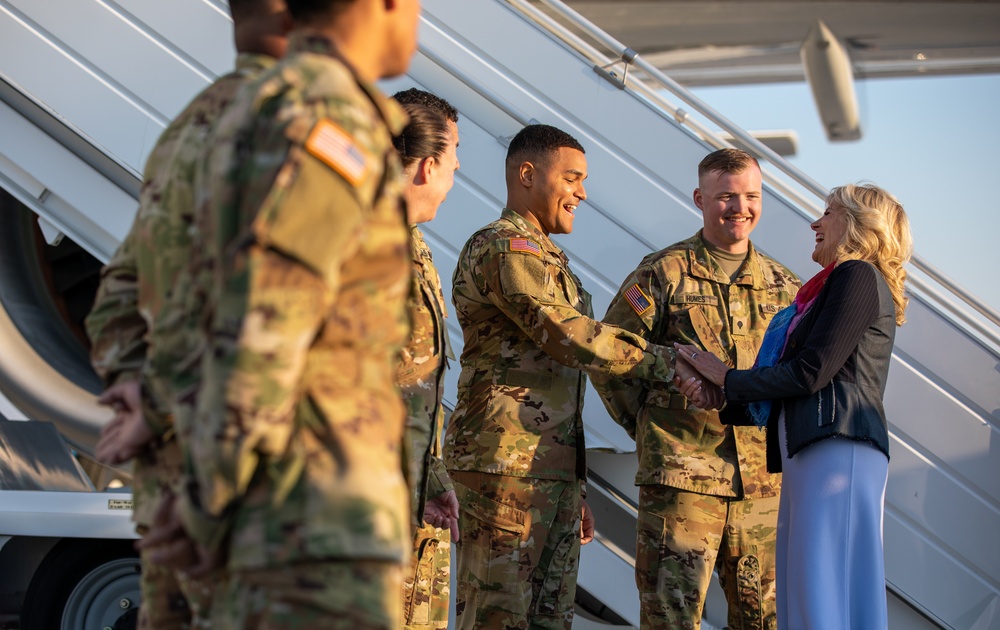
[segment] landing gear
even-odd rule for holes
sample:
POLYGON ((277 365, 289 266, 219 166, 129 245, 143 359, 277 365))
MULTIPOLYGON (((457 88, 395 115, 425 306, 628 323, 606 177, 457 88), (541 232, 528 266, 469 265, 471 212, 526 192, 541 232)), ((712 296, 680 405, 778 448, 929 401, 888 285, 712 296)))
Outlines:
POLYGON ((64 539, 56 545, 39 566, 28 588, 21 614, 21 627, 25 629, 46 628, 65 630, 93 629, 106 630, 134 630, 140 599, 139 577, 140 563, 131 541, 64 539))

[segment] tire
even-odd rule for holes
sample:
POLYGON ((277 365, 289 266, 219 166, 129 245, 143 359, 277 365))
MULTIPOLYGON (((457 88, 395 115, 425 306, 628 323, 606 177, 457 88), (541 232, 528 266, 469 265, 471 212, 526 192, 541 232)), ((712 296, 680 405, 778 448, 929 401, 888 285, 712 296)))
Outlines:
POLYGON ((21 630, 102 630, 107 628, 133 630, 140 599, 139 579, 141 571, 140 561, 129 540, 114 540, 64 539, 55 545, 39 566, 30 582, 21 611, 21 630))

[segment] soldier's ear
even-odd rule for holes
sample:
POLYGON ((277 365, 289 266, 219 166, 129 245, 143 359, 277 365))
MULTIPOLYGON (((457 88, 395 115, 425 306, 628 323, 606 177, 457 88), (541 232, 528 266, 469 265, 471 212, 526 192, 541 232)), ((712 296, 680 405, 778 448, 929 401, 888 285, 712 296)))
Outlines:
POLYGON ((436 168, 439 164, 438 160, 432 156, 427 156, 429 157, 422 158, 417 168, 418 175, 421 181, 420 183, 426 183, 430 181, 434 175, 436 168))
POLYGON ((518 169, 519 180, 522 186, 530 188, 533 184, 535 169, 534 165, 529 160, 521 163, 518 169))
POLYGON ((696 188, 693 193, 693 199, 694 203, 699 210, 703 210, 703 201, 702 194, 700 188, 696 188))

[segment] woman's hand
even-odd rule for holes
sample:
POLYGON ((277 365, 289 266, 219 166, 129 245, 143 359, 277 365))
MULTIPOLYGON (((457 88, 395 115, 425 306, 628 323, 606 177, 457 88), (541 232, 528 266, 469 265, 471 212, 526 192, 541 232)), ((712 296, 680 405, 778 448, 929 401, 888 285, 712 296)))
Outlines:
POLYGON ((730 368, 711 353, 694 346, 675 343, 674 347, 680 358, 682 358, 697 370, 704 378, 718 386, 723 386, 725 382, 725 377, 730 368))

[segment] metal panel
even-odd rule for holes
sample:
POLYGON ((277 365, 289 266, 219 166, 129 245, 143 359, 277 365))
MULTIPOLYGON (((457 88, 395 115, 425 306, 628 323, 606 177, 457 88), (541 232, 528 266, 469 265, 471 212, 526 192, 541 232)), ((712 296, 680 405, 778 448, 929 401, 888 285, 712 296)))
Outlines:
POLYGON ((66 233, 98 259, 107 260, 129 229, 135 209, 135 200, 6 105, 0 101, 0 125, 5 130, 0 136, 0 178, 6 189, 51 223, 66 233))
POLYGON ((0 421, 0 490, 34 490, 91 491, 95 488, 76 459, 71 456, 69 449, 52 423, 9 421, 0 421))
MULTIPOLYGON (((215 78, 210 69, 232 65, 231 30, 227 16, 220 15, 192 32, 201 33, 204 44, 192 52, 211 55, 199 65, 152 28, 98 0, 4 0, 0 2, 0 55, 4 60, 0 75, 66 120, 99 147, 140 172, 145 158, 167 121, 175 115, 190 98, 215 78)), ((176 26, 185 14, 177 12, 165 27, 176 26)), ((205 4, 189 0, 183 4, 205 4)))
POLYGON ((0 491, 0 505, 4 506, 0 513, 0 532, 7 536, 23 536, 118 539, 138 538, 131 520, 131 496, 126 492, 65 492, 43 491, 6 491, 0 491))

